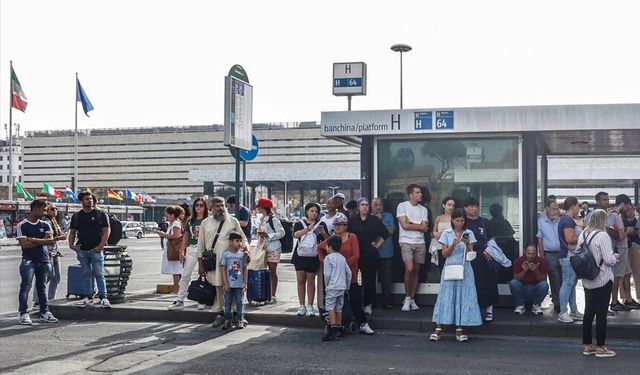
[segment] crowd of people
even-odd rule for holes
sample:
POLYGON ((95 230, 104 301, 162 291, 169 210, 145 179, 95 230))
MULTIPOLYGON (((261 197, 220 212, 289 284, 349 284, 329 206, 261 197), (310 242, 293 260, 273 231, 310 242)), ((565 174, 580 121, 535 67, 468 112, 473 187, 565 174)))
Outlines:
MULTIPOLYGON (((436 264, 440 272, 440 284, 432 318, 437 327, 428 340, 440 342, 446 325, 455 326, 455 338, 462 343, 470 339, 463 328, 494 321, 493 307, 498 303, 498 275, 501 268, 511 268, 512 278, 509 284, 515 305, 514 314, 523 315, 529 307, 534 315, 543 314, 542 304, 549 292, 559 323, 583 320, 583 354, 604 357, 616 355, 605 345, 607 315, 640 307, 631 294, 631 276, 637 281, 640 276, 640 226, 635 208, 625 194, 617 196, 613 207, 609 207, 609 195, 603 192, 596 194, 597 209, 591 211, 586 202, 581 203, 574 197, 564 198, 561 215, 558 200, 551 195, 545 202, 545 210, 538 218, 537 244, 526 244, 523 255, 514 259, 507 257, 496 240, 497 232, 513 235, 513 227, 503 218, 500 205, 491 205, 492 220, 481 217, 477 198, 469 197, 460 206, 454 197, 445 197, 441 203, 441 212, 435 218, 425 205, 425 189, 413 183, 407 187, 407 200, 397 205, 395 214, 386 211, 381 197, 370 200, 364 197, 345 205, 343 193, 336 194, 327 201, 324 214, 317 202, 305 204, 302 218, 293 225, 292 235, 297 241, 291 260, 295 268, 299 306, 296 316, 327 316, 330 326, 322 340, 332 341, 342 336, 341 308, 348 303, 361 333, 374 334, 367 318, 375 308, 393 309, 391 287, 395 235, 404 267, 404 299, 400 308, 404 313, 419 310, 416 298, 421 268, 436 264), (585 293, 584 314, 579 311, 576 300, 577 277, 570 260, 585 243, 601 270, 594 280, 581 280, 585 293), (591 326, 596 319, 596 345, 592 343, 591 326), (381 285, 380 300, 376 291, 378 279, 381 285)), ((262 198, 255 204, 262 217, 254 228, 250 209, 236 203, 235 197, 216 197, 210 199, 196 198, 191 205, 170 206, 165 209, 166 228, 158 232, 163 244, 162 273, 172 275, 175 300, 167 310, 183 310, 187 289, 195 271, 216 288, 216 298, 211 309, 216 313, 213 326, 244 328, 247 323, 242 314, 243 294, 248 286, 247 274, 250 269, 268 269, 270 276, 271 303, 277 303, 278 269, 282 250, 281 240, 286 234, 270 199, 262 198), (214 253, 215 268, 205 270, 204 253, 214 253), (255 246, 249 246, 254 235, 257 239, 255 246)), ((58 321, 48 310, 47 300, 53 299, 60 279, 58 242, 67 240, 81 263, 85 296, 77 305, 81 307, 93 305, 93 282, 95 278, 99 306, 110 307, 105 288, 102 251, 109 235, 109 217, 96 207, 95 195, 83 191, 79 196, 83 209, 72 216, 68 237, 59 226, 54 205, 38 201, 32 202, 30 215, 18 225, 18 240, 23 250, 20 294, 20 324, 31 324, 26 301, 34 275, 36 280, 35 298, 44 322, 58 321)))

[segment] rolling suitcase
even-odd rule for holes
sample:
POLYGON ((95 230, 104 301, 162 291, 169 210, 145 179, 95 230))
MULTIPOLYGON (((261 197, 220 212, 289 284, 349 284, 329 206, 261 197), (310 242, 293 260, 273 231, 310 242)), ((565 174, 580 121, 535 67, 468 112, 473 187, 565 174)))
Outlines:
POLYGON ((247 300, 250 302, 267 302, 271 301, 271 282, 270 271, 267 269, 262 269, 258 270, 249 270, 248 273, 247 300))
POLYGON ((72 295, 78 298, 84 297, 84 292, 82 278, 82 273, 80 264, 75 265, 69 265, 67 273, 67 289, 66 298, 68 299, 72 295))

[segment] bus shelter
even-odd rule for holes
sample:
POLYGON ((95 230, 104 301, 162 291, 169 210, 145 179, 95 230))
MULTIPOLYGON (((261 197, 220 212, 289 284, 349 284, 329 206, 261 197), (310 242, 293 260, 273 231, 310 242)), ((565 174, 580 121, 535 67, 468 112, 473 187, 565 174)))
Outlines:
MULTIPOLYGON (((496 238, 506 255, 512 260, 521 255, 527 244, 536 243, 537 219, 540 208, 537 196, 546 197, 547 175, 546 156, 553 155, 607 156, 613 158, 622 155, 640 155, 640 104, 613 104, 609 105, 585 105, 461 108, 438 108, 362 111, 322 112, 321 135, 361 146, 361 162, 362 196, 385 198, 385 210, 395 214, 397 204, 407 199, 406 187, 413 183, 429 188, 431 200, 425 203, 435 217, 441 213, 441 199, 452 195, 460 205, 468 196, 479 199, 481 216, 508 223, 513 231, 506 230, 496 238)), ((420 278, 419 299, 423 303, 433 303, 438 290, 439 270, 433 266, 428 271, 424 268, 420 278)), ((394 293, 398 303, 404 292, 402 281, 403 268, 396 236, 394 243, 394 293)), ((511 278, 511 269, 501 269, 499 289, 501 296, 509 296, 508 282, 511 278)), ((621 181, 635 186, 637 204, 638 181, 621 176, 621 181)), ((571 176, 572 170, 566 170, 567 176, 579 180, 581 176, 571 176)))

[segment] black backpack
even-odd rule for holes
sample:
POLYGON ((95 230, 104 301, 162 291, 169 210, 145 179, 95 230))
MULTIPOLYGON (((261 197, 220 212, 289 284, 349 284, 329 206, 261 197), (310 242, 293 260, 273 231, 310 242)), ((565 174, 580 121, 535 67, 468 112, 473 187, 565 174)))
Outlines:
POLYGON ((597 264, 593 255, 589 247, 591 242, 600 231, 596 231, 587 242, 583 232, 583 241, 580 247, 576 250, 574 255, 569 258, 571 266, 576 274, 577 278, 582 279, 593 280, 600 274, 600 267, 604 261, 600 260, 600 265, 597 264))
POLYGON ((108 245, 115 246, 122 238, 122 225, 118 218, 114 215, 112 213, 109 217, 109 222, 111 231, 107 243, 108 245))
MULTIPOLYGON (((281 253, 289 253, 293 251, 293 223, 287 220, 279 220, 284 230, 285 234, 282 238, 279 239, 281 246, 281 253)), ((275 231, 275 228, 273 222, 273 216, 269 216, 268 222, 271 228, 275 231)))

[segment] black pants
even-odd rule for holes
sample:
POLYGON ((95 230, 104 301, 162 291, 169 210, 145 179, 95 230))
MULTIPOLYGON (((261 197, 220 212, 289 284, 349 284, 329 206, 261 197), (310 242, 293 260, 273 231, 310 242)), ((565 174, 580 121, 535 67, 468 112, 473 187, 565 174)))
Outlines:
POLYGON ((364 307, 370 304, 375 304, 376 300, 376 277, 378 269, 378 262, 379 260, 377 255, 371 251, 366 251, 361 254, 359 265, 361 275, 363 294, 362 303, 364 307))
POLYGON ((391 295, 393 259, 391 258, 380 258, 379 261, 379 278, 381 283, 382 291, 382 304, 385 306, 389 306, 392 302, 392 295, 391 295))
POLYGON ((351 283, 350 287, 349 292, 350 305, 355 318, 358 324, 362 324, 368 322, 362 306, 362 287, 356 283, 351 283))
POLYGON ((584 288, 585 296, 585 309, 583 323, 583 344, 588 345, 592 345, 592 324, 595 315, 596 321, 596 346, 605 346, 607 319, 607 314, 608 306, 611 296, 612 286, 613 282, 611 281, 599 288, 593 289, 584 288))

